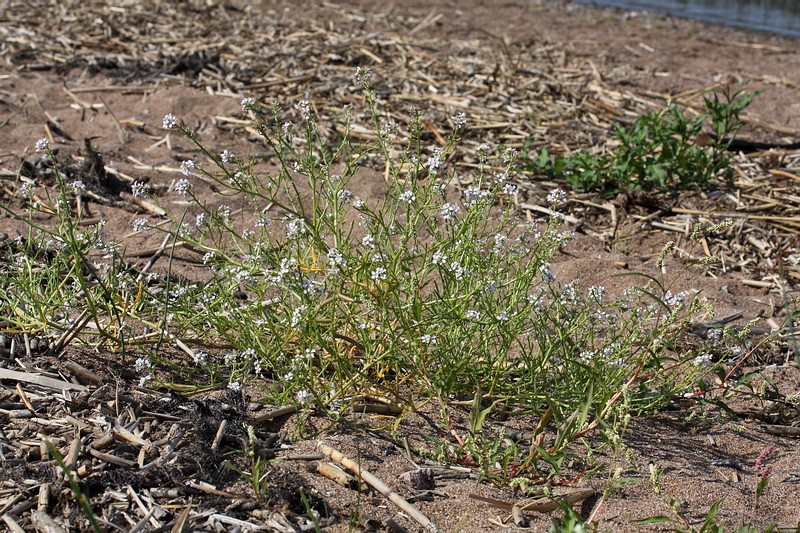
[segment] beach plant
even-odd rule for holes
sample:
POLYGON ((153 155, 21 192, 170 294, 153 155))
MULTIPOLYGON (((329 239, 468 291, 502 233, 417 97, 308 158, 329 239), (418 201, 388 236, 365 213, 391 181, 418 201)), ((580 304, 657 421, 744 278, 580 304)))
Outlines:
MULTIPOLYGON (((734 136, 746 123, 740 119, 740 115, 757 93, 746 94, 741 91, 731 93, 728 89, 715 91, 704 97, 705 112, 689 117, 677 104, 670 102, 661 110, 641 117, 628 127, 615 123, 610 152, 600 153, 580 150, 568 156, 551 156, 546 146, 538 153, 523 158, 525 169, 553 178, 565 180, 572 188, 609 194, 632 189, 664 191, 707 187, 720 177, 729 182, 733 176, 726 150, 734 136), (715 134, 708 137, 710 143, 705 147, 694 141, 707 122, 715 134)), ((528 148, 522 153, 530 154, 528 148)))
MULTIPOLYGON (((577 279, 557 280, 549 264, 575 236, 563 226, 559 209, 568 197, 558 188, 547 196, 551 214, 540 220, 522 220, 510 199, 517 190, 509 177, 517 165, 515 151, 506 149, 495 163, 489 147, 478 148, 479 169, 465 179, 450 163, 467 119, 462 113, 452 116, 453 133, 442 145, 425 146, 421 114, 414 110, 402 126, 382 117, 367 69, 358 69, 355 82, 364 90, 364 109, 344 108, 338 134, 318 123, 311 103, 299 100, 291 109, 245 97, 241 106, 272 155, 265 161, 226 149, 210 149, 177 117, 168 113, 161 125, 196 144, 198 156, 181 164, 182 177, 171 185, 169 194, 181 200, 181 210, 166 209, 166 220, 136 219, 135 231, 163 233, 167 271, 149 272, 128 265, 123 247, 92 236, 78 224, 75 204, 52 149, 41 143, 58 183, 48 204, 20 194, 28 214, 14 215, 31 229, 15 254, 22 267, 37 250, 53 250, 60 266, 36 279, 32 268, 21 283, 6 270, 1 281, 14 289, 3 297, 1 315, 17 328, 67 329, 52 316, 89 317, 76 338, 117 349, 136 348, 140 385, 176 387, 175 376, 185 376, 201 387, 224 387, 271 404, 295 404, 303 416, 319 410, 340 418, 364 393, 379 393, 411 412, 431 402, 439 409, 441 425, 458 441, 454 459, 477 466, 500 483, 539 472, 548 477, 557 475, 574 442, 592 431, 621 430, 626 415, 664 408, 676 396, 696 389, 716 363, 698 353, 676 351, 676 336, 704 308, 700 298, 654 278, 637 278, 623 294, 611 297, 602 286, 583 287, 577 279), (483 420, 492 414, 534 416, 536 441, 526 456, 518 446, 510 452, 480 432, 483 420), (459 435, 451 419, 451 407, 467 398, 474 404, 471 435, 459 435), (368 172, 383 185, 372 197, 355 197, 351 186, 368 172), (192 368, 168 359, 158 347, 173 341, 190 354, 192 368), (204 269, 193 278, 175 275, 171 266, 187 254, 204 269), (374 132, 371 138, 351 134, 356 120, 367 120, 374 132), (197 192, 202 181, 219 193, 209 200, 197 192), (16 308, 35 309, 38 322, 20 318, 16 308), (497 457, 504 466, 493 473, 497 457)), ((162 199, 139 181, 132 186, 133 196, 160 204, 162 199)))
POLYGON ((82 216, 73 209, 77 198, 85 191, 86 185, 79 179, 69 181, 46 138, 36 142, 36 150, 44 155, 48 174, 52 180, 51 187, 41 187, 42 196, 37 195, 38 185, 32 178, 19 185, 17 195, 23 210, 14 209, 12 204, 4 203, 0 208, 12 218, 24 223, 25 232, 3 243, 2 252, 4 260, 0 275, 3 289, 0 293, 0 320, 7 325, 7 331, 49 337, 60 334, 62 343, 80 332, 87 333, 121 350, 124 358, 126 340, 128 336, 126 320, 130 311, 142 293, 141 287, 122 259, 122 252, 118 241, 105 239, 105 220, 85 223, 82 216))

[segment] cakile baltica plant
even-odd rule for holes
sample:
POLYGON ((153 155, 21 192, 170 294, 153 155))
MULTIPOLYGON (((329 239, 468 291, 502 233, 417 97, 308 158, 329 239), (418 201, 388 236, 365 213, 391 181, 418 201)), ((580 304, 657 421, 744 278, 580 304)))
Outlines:
MULTIPOLYGON (((572 235, 560 229, 558 213, 539 223, 521 223, 506 197, 515 191, 507 176, 515 166, 513 150, 504 154, 505 173, 488 173, 488 150, 480 150, 481 169, 464 190, 455 191, 453 171, 446 166, 466 117, 453 116, 454 131, 447 145, 426 149, 420 141, 420 118, 415 114, 408 120, 406 149, 394 156, 391 142, 400 126, 382 122, 366 70, 356 75, 365 90, 368 117, 375 131, 375 142, 358 144, 349 136, 353 110, 344 110, 344 137, 338 141, 323 135, 307 102, 297 103, 298 124, 288 121, 282 108, 245 98, 242 110, 251 114, 265 143, 274 151, 274 168, 264 170, 227 150, 217 153, 202 145, 178 119, 168 114, 163 124, 195 141, 207 160, 184 162, 185 176, 174 189, 195 203, 195 229, 176 218, 175 238, 190 242, 209 267, 210 280, 181 287, 182 297, 168 299, 170 324, 176 334, 203 334, 236 347, 226 358, 229 386, 236 388, 254 374, 262 374, 272 383, 260 392, 269 402, 295 402, 329 409, 369 389, 379 389, 412 408, 419 399, 435 399, 447 424, 448 399, 457 394, 476 394, 535 411, 548 409, 554 421, 565 426, 555 449, 566 446, 572 436, 585 428, 587 418, 601 415, 624 390, 632 409, 656 408, 687 386, 702 370, 690 355, 667 370, 660 367, 674 325, 684 320, 688 305, 668 293, 653 301, 648 291, 632 288, 620 299, 609 301, 602 286, 582 290, 576 281, 556 283, 548 263, 572 235), (191 181, 197 172, 243 207, 234 217, 231 207, 212 209, 194 196, 191 181), (377 198, 355 198, 348 187, 377 158, 387 192, 377 198)), ((548 198, 554 210, 565 200, 564 193, 555 189, 548 198)))
MULTIPOLYGON (((311 104, 300 100, 291 110, 245 97, 241 108, 253 119, 262 140, 274 154, 266 163, 227 148, 208 149, 178 117, 168 114, 162 124, 197 144, 202 157, 182 163, 183 176, 171 189, 188 204, 184 211, 169 214, 170 222, 136 219, 135 230, 165 232, 168 264, 180 253, 195 253, 206 268, 196 279, 116 268, 98 272, 99 287, 71 299, 73 310, 92 309, 99 324, 108 324, 100 340, 145 349, 136 364, 144 385, 163 385, 159 367, 181 368, 147 346, 183 338, 194 359, 193 380, 205 374, 207 382, 198 386, 224 386, 267 402, 338 414, 363 393, 378 391, 411 411, 430 401, 440 409, 442 425, 449 429, 452 401, 472 400, 478 413, 497 410, 538 416, 537 445, 523 448, 517 461, 478 434, 458 437, 460 447, 454 451, 462 461, 495 462, 477 451, 484 449, 504 454, 502 473, 483 468, 500 483, 539 470, 557 471, 570 444, 605 421, 621 425, 627 413, 656 409, 693 387, 709 369, 706 358, 671 351, 678 331, 699 308, 696 300, 650 282, 612 299, 601 286, 582 288, 577 280, 556 281, 549 264, 574 235, 562 229, 558 208, 567 198, 558 188, 548 194, 552 216, 528 223, 519 219, 510 198, 517 191, 509 178, 516 164, 514 150, 501 151, 501 171, 490 171, 491 147, 478 148, 479 168, 473 175, 456 177, 450 161, 467 118, 462 113, 452 117, 453 132, 447 144, 428 148, 422 143, 422 121, 415 111, 403 126, 382 119, 366 69, 356 73, 365 95, 365 110, 344 109, 341 138, 317 124, 311 104), (381 177, 383 189, 373 197, 355 197, 352 184, 368 171, 381 177), (199 180, 210 182, 230 206, 207 203, 194 192, 199 180), (350 133, 356 119, 371 122, 375 141, 358 141, 350 133), (157 336, 130 333, 133 322, 146 327, 157 336), (555 437, 544 438, 546 426, 555 430, 555 437)), ((160 202, 143 183, 135 183, 132 193, 160 202)), ((124 250, 116 246, 114 264, 124 264, 124 250)), ((63 216, 75 216, 66 198, 63 216)), ((72 272, 63 281, 70 284, 79 274, 72 272)), ((77 226, 68 225, 59 230, 71 234, 77 226)))

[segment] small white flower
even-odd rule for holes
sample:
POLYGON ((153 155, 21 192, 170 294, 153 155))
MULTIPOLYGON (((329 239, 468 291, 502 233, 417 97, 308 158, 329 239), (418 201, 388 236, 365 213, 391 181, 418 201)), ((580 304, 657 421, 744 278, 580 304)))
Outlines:
POLYGON ((557 188, 550 191, 547 196, 547 201, 550 205, 554 206, 558 206, 563 204, 567 199, 566 194, 562 189, 557 188))
POLYGON ((369 233, 365 235, 364 235, 361 240, 361 244, 366 248, 376 249, 375 248, 375 240, 371 233, 370 235, 369 233))
POLYGON ((47 139, 45 138, 40 138, 40 139, 36 141, 35 146, 36 152, 44 151, 48 149, 49 147, 49 143, 47 139))
POLYGON ((504 152, 503 157, 504 163, 508 166, 512 165, 516 161, 518 154, 517 150, 512 147, 507 147, 504 152))
POLYGON ((146 357, 140 357, 135 361, 134 365, 134 369, 138 372, 143 372, 147 371, 149 372, 152 366, 151 362, 146 357))
POLYGON ((353 192, 348 189, 342 189, 337 192, 337 198, 344 201, 350 201, 352 198, 352 193, 353 192))
POLYGON ((294 123, 290 121, 285 121, 282 126, 282 133, 284 138, 290 142, 293 138, 293 133, 294 123))
POLYGON ((310 403, 313 399, 313 394, 306 390, 301 390, 296 393, 296 399, 298 403, 302 405, 306 405, 310 403))
POLYGON ((190 193, 190 190, 192 187, 191 183, 186 179, 181 179, 174 185, 174 191, 179 195, 184 197, 188 197, 190 193))
POLYGON ((503 190, 504 194, 506 194, 510 196, 512 196, 517 193, 518 189, 518 187, 514 184, 508 183, 504 185, 503 190))
POLYGON ((196 164, 193 160, 186 160, 181 163, 181 173, 185 176, 190 176, 195 173, 198 168, 196 164))
POLYGON ((480 317, 480 313, 476 310, 467 310, 465 313, 465 317, 471 320, 478 320, 480 317))
POLYGON ((411 191, 405 191, 397 198, 402 202, 403 202, 407 204, 410 204, 414 202, 416 198, 413 192, 411 191))
POLYGON ((220 158, 223 163, 228 164, 229 164, 235 161, 235 155, 230 151, 226 149, 220 154, 220 158))
POLYGON ((598 302, 602 302, 606 291, 605 287, 601 286, 593 286, 589 288, 589 298, 598 302))
POLYGON ((293 310, 293 314, 290 323, 291 327, 295 327, 302 321, 303 315, 307 310, 308 306, 304 305, 300 305, 293 310))
POLYGON ((261 213, 255 223, 255 227, 263 228, 269 225, 270 221, 270 220, 269 216, 265 213, 261 213))
POLYGON ((70 190, 71 188, 72 193, 77 195, 85 191, 86 190, 86 186, 83 181, 79 180, 75 180, 69 184, 70 190))
POLYGON ((492 201, 492 193, 486 190, 482 190, 478 187, 473 185, 467 188, 464 192, 464 202, 467 207, 472 207, 483 203, 492 201))
POLYGON ((230 207, 226 205, 222 205, 218 208, 217 213, 217 215, 222 219, 226 221, 230 221, 231 216, 232 212, 231 207, 230 207))
POLYGON ((197 365, 201 365, 205 363, 208 357, 207 353, 203 351, 196 351, 193 355, 193 360, 196 366, 197 365))
POLYGON ((247 111, 247 109, 253 107, 255 104, 255 99, 250 97, 246 97, 241 100, 241 102, 242 112, 247 111))
POLYGON ((236 392, 240 391, 241 387, 240 383, 235 381, 233 381, 228 383, 227 388, 232 391, 236 392))
POLYGON ((433 255, 431 261, 434 265, 444 265, 447 261, 447 257, 444 253, 440 251, 436 251, 433 255))
POLYGON ((172 129, 176 128, 177 124, 177 119, 172 113, 168 113, 163 117, 162 125, 164 129, 172 129))
POLYGON ((301 100, 298 104, 300 110, 304 120, 309 121, 312 119, 311 108, 309 102, 305 100, 301 100))
POLYGON ((245 185, 247 177, 246 174, 241 171, 237 171, 230 179, 231 186, 237 188, 241 188, 245 185))
POLYGON ((31 181, 23 183, 18 190, 20 196, 24 199, 30 199, 33 194, 33 190, 35 187, 35 182, 31 181))
POLYGON ((286 217, 287 233, 287 238, 292 239, 304 235, 306 232, 306 228, 304 222, 300 218, 290 215, 286 217))
POLYGON ((149 228, 148 221, 144 218, 139 218, 134 220, 133 225, 133 232, 146 232, 149 228))
POLYGON ((455 219, 460 209, 459 207, 454 205, 450 203, 445 203, 441 209, 440 214, 443 219, 447 221, 451 221, 455 219))
POLYGON ((134 198, 141 198, 145 196, 149 192, 149 188, 144 182, 140 181, 135 181, 131 187, 131 193, 134 198))
POLYGON ((693 362, 695 366, 709 366, 713 364, 713 356, 707 353, 701 355, 694 358, 693 362))
POLYGON ((357 81, 363 84, 367 82, 371 75, 371 69, 359 66, 356 70, 355 76, 357 81))
POLYGON ((387 279, 387 271, 385 268, 381 267, 377 267, 372 271, 371 276, 370 276, 372 280, 383 280, 387 279))
POLYGON ((431 176, 436 176, 442 169, 444 165, 444 151, 441 147, 437 147, 433 149, 433 153, 428 159, 426 163, 426 167, 428 172, 431 176))
POLYGON ((438 344, 438 339, 433 335, 427 334, 420 336, 420 341, 424 344, 431 345, 433 346, 438 344))
POLYGON ((720 341, 723 336, 723 328, 712 328, 707 331, 706 337, 707 341, 712 344, 716 344, 720 341))
POLYGON ((346 265, 346 260, 342 254, 335 248, 330 248, 327 254, 328 260, 331 266, 330 269, 332 271, 337 272, 346 265))
POLYGON ((396 122, 392 121, 386 123, 382 126, 380 131, 381 137, 389 139, 393 138, 397 134, 398 126, 396 122))
POLYGON ((461 128, 465 126, 466 122, 466 117, 465 113, 461 112, 453 116, 452 119, 454 123, 457 128, 461 128))
POLYGON ((668 290, 664 296, 664 302, 670 307, 679 307, 684 305, 685 301, 685 293, 682 292, 674 293, 668 290))

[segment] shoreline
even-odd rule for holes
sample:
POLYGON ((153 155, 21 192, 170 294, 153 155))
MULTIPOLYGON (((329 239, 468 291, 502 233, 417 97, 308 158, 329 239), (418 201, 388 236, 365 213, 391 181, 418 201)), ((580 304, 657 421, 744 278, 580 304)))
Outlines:
POLYGON ((611 8, 629 11, 646 12, 709 24, 717 25, 735 29, 754 32, 800 40, 800 29, 794 30, 761 24, 748 25, 748 22, 728 19, 710 14, 705 15, 701 13, 686 14, 655 6, 629 6, 613 0, 572 0, 576 3, 598 8, 611 8))

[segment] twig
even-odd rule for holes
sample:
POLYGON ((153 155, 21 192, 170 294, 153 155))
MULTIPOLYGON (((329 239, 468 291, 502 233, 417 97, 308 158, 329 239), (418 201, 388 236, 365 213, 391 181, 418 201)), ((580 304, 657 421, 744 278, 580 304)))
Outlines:
POLYGON ((440 531, 437 526, 412 504, 408 502, 377 477, 368 471, 364 469, 356 462, 348 458, 338 451, 320 442, 317 447, 320 452, 354 472, 362 479, 385 496, 406 513, 424 528, 429 531, 440 531))

